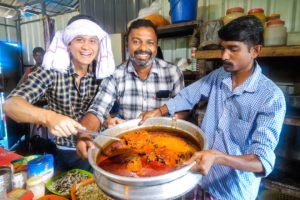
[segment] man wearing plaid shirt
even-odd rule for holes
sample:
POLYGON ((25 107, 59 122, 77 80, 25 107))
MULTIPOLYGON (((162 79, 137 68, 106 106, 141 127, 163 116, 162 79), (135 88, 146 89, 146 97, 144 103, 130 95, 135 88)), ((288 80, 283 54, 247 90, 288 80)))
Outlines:
POLYGON ((63 171, 75 168, 90 170, 91 168, 88 162, 82 159, 77 156, 75 147, 77 128, 84 129, 78 121, 83 115, 88 108, 97 91, 99 84, 98 79, 106 77, 112 73, 115 67, 111 53, 110 42, 107 33, 102 30, 100 26, 95 23, 94 19, 89 16, 83 15, 79 15, 72 18, 66 28, 61 32, 57 32, 44 58, 43 66, 30 74, 28 80, 13 90, 5 104, 4 109, 7 115, 18 122, 25 122, 37 124, 47 127, 51 134, 55 136, 55 141, 57 148, 57 154, 55 160, 55 168, 59 171, 63 171), (42 95, 45 95, 48 105, 48 110, 31 105, 35 102, 39 100, 42 95), (107 49, 103 48, 102 44, 105 44, 107 49))
MULTIPOLYGON (((112 107, 115 101, 119 106, 119 114, 122 119, 118 118, 109 119, 108 125, 111 126, 122 122, 126 120, 138 118, 141 113, 158 107, 166 103, 169 98, 173 97, 184 87, 183 76, 179 68, 155 57, 157 52, 157 33, 155 28, 151 21, 143 19, 139 19, 131 24, 128 31, 128 49, 130 56, 129 60, 117 67, 114 73, 109 77, 103 80, 95 98, 87 113, 81 121, 84 126, 91 130, 98 130, 107 118, 112 107)), ((81 133, 82 140, 79 140, 77 144, 77 151, 81 157, 87 158, 87 149, 92 146, 91 142, 83 139, 86 135, 81 133)))

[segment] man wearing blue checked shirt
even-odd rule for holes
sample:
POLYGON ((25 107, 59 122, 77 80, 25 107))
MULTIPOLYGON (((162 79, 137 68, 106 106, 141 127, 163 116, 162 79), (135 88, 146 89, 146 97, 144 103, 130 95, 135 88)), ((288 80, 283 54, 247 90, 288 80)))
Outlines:
POLYGON ((176 113, 185 110, 189 110, 201 100, 207 100, 208 104, 201 128, 205 133, 208 143, 208 150, 198 152, 186 163, 197 162, 193 169, 204 175, 199 184, 201 189, 197 190, 207 199, 242 199, 251 200, 257 197, 261 177, 267 176, 273 170, 275 159, 274 150, 278 142, 286 110, 286 106, 283 93, 272 81, 262 74, 260 65, 255 61, 260 52, 263 42, 263 27, 257 18, 250 16, 245 16, 232 21, 220 29, 218 33, 221 40, 223 66, 184 89, 177 95, 160 108, 141 114, 142 121, 149 117, 170 114, 176 118, 176 113))

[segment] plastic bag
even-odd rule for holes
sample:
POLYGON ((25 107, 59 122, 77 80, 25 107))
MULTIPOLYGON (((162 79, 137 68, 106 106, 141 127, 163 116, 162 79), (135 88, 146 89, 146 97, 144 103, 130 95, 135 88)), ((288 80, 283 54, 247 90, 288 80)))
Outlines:
POLYGON ((161 9, 161 5, 157 2, 156 1, 154 2, 149 6, 151 7, 147 7, 140 10, 137 18, 143 18, 150 15, 154 15, 159 14, 159 12, 161 9))
POLYGON ((223 25, 222 21, 220 20, 211 20, 213 21, 208 21, 204 23, 200 24, 198 24, 197 28, 194 29, 194 32, 191 38, 190 43, 190 47, 194 47, 198 49, 205 49, 209 50, 218 49, 220 48, 220 40, 218 36, 218 32, 223 25))
POLYGON ((129 27, 132 22, 138 19, 140 19, 142 18, 150 20, 156 26, 162 26, 170 24, 170 22, 161 15, 159 13, 161 9, 161 4, 156 1, 155 1, 148 7, 144 8, 140 10, 137 18, 130 21, 127 25, 129 27))

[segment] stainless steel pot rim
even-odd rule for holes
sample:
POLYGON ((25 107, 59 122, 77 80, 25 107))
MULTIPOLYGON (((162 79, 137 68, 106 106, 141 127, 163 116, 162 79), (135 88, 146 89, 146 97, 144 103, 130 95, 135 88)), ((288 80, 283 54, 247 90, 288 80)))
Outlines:
MULTIPOLYGON (((130 182, 137 185, 141 184, 141 182, 147 185, 155 184, 159 182, 159 183, 168 182, 178 178, 190 172, 189 171, 195 163, 195 162, 189 164, 179 169, 173 171, 169 173, 162 175, 150 177, 129 177, 113 174, 104 170, 97 165, 94 158, 98 153, 99 149, 92 148, 94 149, 89 149, 88 154, 88 159, 90 163, 95 170, 99 172, 103 175, 109 177, 109 179, 113 180, 117 182, 130 182)), ((190 127, 195 130, 198 130, 202 136, 203 142, 203 150, 207 150, 207 142, 204 134, 201 129, 197 126, 187 121, 179 119, 175 120, 171 118, 167 117, 153 117, 155 118, 150 118, 143 123, 143 125, 139 126, 140 128, 166 126, 166 122, 172 125, 169 127, 185 131, 176 125, 180 124, 184 124, 186 126, 190 127), (153 125, 153 121, 155 121, 155 125, 153 125)), ((113 133, 120 131, 119 130, 126 127, 122 132, 126 132, 136 128, 131 127, 127 128, 126 123, 127 124, 134 124, 138 125, 141 119, 132 119, 134 120, 129 120, 125 123, 116 125, 116 126, 106 130, 103 133, 109 134, 107 132, 109 129, 114 137, 118 135, 113 133)), ((100 138, 96 137, 95 141, 100 138)))
MULTIPOLYGON (((171 124, 170 128, 174 128, 178 130, 183 130, 181 131, 187 132, 177 126, 177 122, 179 125, 180 123, 190 127, 195 130, 199 130, 199 132, 202 136, 204 147, 203 145, 203 150, 206 150, 207 148, 207 140, 203 132, 199 127, 192 123, 185 120, 179 119, 177 119, 175 120, 170 117, 151 117, 153 118, 148 118, 142 125, 138 125, 141 120, 142 119, 135 119, 129 120, 121 124, 119 124, 111 128, 105 130, 103 133, 109 135, 109 133, 107 133, 107 131, 112 130, 114 131, 111 132, 115 132, 114 130, 118 130, 124 128, 126 128, 127 124, 135 124, 139 127, 142 128, 153 127, 161 127, 159 126, 165 127, 166 124, 163 122, 167 121, 171 123, 171 124), (162 123, 153 125, 152 122, 155 121, 162 121, 160 122, 162 123)), ((131 127, 131 128, 124 130, 121 133, 127 132, 131 130, 136 129, 136 127, 131 127)), ((98 137, 97 137, 93 140, 98 141, 96 140, 100 138, 98 137)), ((112 136, 117 136, 117 134, 112 134, 112 136)))

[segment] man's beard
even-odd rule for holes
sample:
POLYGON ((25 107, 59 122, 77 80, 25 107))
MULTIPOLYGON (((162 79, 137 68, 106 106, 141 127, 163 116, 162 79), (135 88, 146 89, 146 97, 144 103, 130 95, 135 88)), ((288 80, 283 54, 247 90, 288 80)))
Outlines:
POLYGON ((147 51, 138 50, 134 52, 134 56, 131 55, 129 57, 130 61, 134 64, 133 65, 138 67, 145 68, 153 63, 152 52, 148 51, 147 51), (148 60, 142 61, 135 58, 135 54, 136 55, 139 54, 148 54, 150 57, 151 58, 147 61, 148 60))

